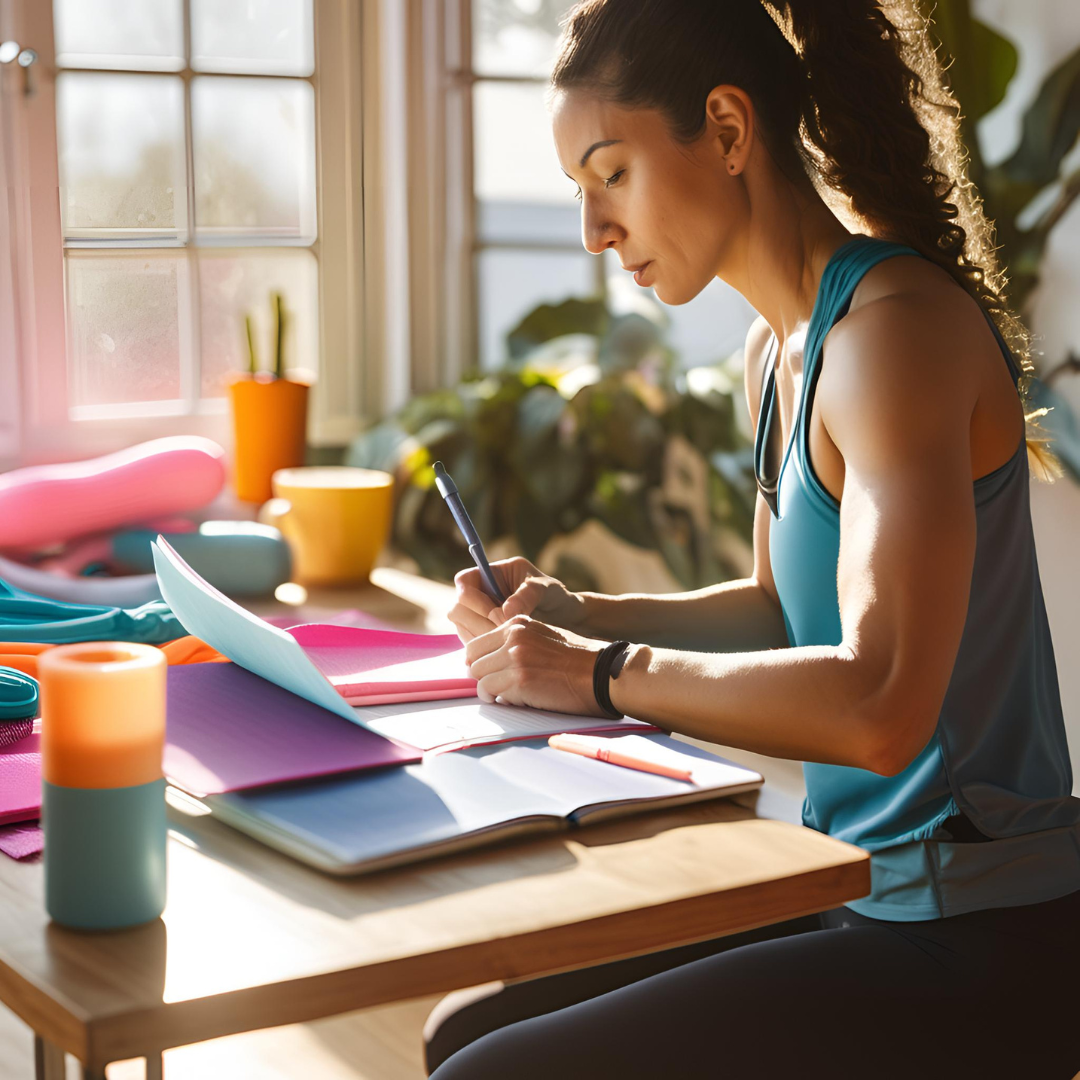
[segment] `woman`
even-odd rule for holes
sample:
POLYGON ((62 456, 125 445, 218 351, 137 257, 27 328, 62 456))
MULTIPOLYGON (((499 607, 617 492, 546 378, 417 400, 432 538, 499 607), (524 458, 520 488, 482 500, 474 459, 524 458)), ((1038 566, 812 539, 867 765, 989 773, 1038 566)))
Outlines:
POLYGON ((568 15, 552 80, 553 133, 563 170, 581 189, 584 246, 596 255, 608 248, 667 304, 686 303, 716 275, 740 290, 761 315, 746 338, 746 395, 756 427, 757 499, 753 577, 671 597, 576 595, 520 558, 499 564, 513 595, 496 608, 472 571, 460 573, 453 613, 481 698, 575 713, 624 713, 692 737, 806 762, 805 823, 872 852, 872 893, 844 909, 761 934, 508 987, 429 1023, 429 1061, 439 1079, 503 1077, 1071 1077, 1080 1067, 1073 983, 1080 955, 1080 800, 1075 799, 1029 512, 1029 469, 1045 476, 1056 462, 1035 436, 1026 441, 1022 368, 1030 369, 1024 330, 1005 308, 988 225, 964 173, 956 116, 924 25, 910 1, 790 0, 779 13, 756 0, 584 0, 568 15))

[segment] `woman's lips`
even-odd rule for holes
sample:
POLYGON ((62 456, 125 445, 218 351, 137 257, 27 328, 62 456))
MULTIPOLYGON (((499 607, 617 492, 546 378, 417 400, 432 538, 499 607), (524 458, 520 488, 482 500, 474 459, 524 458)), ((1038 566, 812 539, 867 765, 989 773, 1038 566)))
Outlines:
POLYGON ((638 269, 638 270, 634 272, 634 280, 639 285, 645 285, 644 276, 648 271, 651 266, 651 260, 638 269))

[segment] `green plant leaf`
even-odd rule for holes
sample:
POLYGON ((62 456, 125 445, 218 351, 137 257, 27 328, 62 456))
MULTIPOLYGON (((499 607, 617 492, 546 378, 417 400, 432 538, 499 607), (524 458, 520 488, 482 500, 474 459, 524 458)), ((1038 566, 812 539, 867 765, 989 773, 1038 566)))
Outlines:
POLYGON ((976 122, 1001 102, 1018 67, 1019 57, 1016 45, 992 28, 972 17, 970 0, 922 0, 923 11, 932 18, 932 32, 942 46, 949 84, 960 103, 964 118, 964 125, 971 143, 976 122))
POLYGON ((585 333, 599 336, 603 334, 610 320, 603 298, 592 298, 584 299, 572 297, 557 304, 542 304, 524 317, 506 336, 510 360, 521 360, 535 347, 555 338, 568 334, 585 333))
POLYGON ((1076 143, 1080 132, 1080 48, 1054 69, 1043 83, 1035 100, 1024 114, 1021 139, 1017 149, 1001 167, 1011 182, 1034 187, 1030 197, 1057 178, 1063 159, 1076 143))

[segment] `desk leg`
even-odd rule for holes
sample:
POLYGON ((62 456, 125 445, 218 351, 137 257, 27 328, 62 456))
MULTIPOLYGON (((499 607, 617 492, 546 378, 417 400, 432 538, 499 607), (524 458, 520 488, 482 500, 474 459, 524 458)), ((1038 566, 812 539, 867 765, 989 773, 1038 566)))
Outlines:
POLYGON ((146 1057, 146 1067, 145 1074, 146 1080, 163 1080, 163 1062, 161 1054, 151 1054, 146 1057))
POLYGON ((65 1080, 65 1056, 63 1050, 35 1033, 34 1040, 35 1074, 36 1080, 65 1080))

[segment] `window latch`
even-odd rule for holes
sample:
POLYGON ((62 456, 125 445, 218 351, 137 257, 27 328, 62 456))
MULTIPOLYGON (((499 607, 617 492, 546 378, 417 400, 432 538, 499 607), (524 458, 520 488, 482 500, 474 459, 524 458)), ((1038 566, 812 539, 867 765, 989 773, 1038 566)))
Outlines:
POLYGON ((28 97, 33 94, 33 88, 30 69, 38 59, 38 55, 35 50, 20 46, 17 42, 10 40, 0 43, 0 64, 7 65, 15 62, 23 71, 23 94, 28 97))

